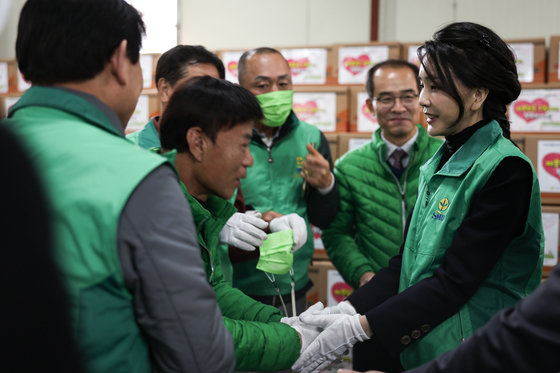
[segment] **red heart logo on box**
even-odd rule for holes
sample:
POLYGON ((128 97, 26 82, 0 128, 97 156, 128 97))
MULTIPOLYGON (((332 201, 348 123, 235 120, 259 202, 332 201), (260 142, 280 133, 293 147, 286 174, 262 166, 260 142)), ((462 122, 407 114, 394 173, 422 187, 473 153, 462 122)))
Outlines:
POLYGON ((526 100, 522 100, 518 101, 514 104, 514 110, 515 114, 522 118, 526 123, 539 119, 548 112, 549 108, 550 108, 549 103, 546 99, 539 98, 530 102, 526 100))
POLYGON ((288 59, 288 63, 290 67, 292 75, 296 76, 300 74, 306 70, 311 64, 310 63, 309 58, 305 57, 307 58, 295 59, 288 59))
POLYGON ((343 282, 337 282, 332 286, 331 290, 331 294, 336 301, 339 302, 343 301, 345 298, 352 294, 353 289, 347 284, 343 282))
POLYGON ((227 64, 227 68, 230 73, 234 76, 237 77, 238 75, 238 62, 236 61, 231 61, 227 64))
POLYGON ((553 176, 559 180, 560 180, 560 154, 558 153, 550 153, 546 155, 545 155, 542 160, 542 164, 547 173, 548 173, 553 176))
POLYGON ((356 58, 354 57, 347 57, 343 59, 343 67, 353 75, 359 74, 364 70, 368 68, 371 64, 369 56, 364 54, 356 58))
POLYGON ((300 120, 305 121, 311 118, 317 114, 318 110, 318 106, 316 101, 309 101, 305 103, 294 102, 293 106, 293 110, 297 116, 300 120))

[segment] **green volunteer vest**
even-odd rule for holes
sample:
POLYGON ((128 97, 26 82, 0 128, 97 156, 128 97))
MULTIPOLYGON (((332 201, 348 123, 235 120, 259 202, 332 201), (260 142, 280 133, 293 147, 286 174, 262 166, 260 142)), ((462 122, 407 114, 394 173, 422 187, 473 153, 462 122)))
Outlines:
POLYGON ((163 158, 137 148, 118 133, 100 110, 82 98, 60 89, 41 87, 31 87, 11 110, 9 123, 24 137, 28 149, 42 174, 52 206, 57 260, 66 282, 73 318, 73 327, 89 373, 151 372, 148 347, 135 320, 131 294, 125 289, 117 249, 117 229, 122 209, 135 188, 152 170, 165 162, 163 158))
MULTIPOLYGON (((270 149, 270 154, 265 145, 252 140, 250 146, 250 150, 254 159, 254 165, 248 169, 246 178, 241 180, 241 189, 245 199, 245 203, 262 212, 273 210, 282 214, 296 213, 306 220, 308 237, 305 245, 295 252, 293 264, 296 291, 302 288, 309 282, 308 269, 314 250, 313 234, 308 219, 306 202, 303 197, 302 181, 300 174, 305 157, 308 153, 305 145, 313 142, 317 148, 320 141, 320 132, 317 128, 298 120, 292 112, 292 127, 290 132, 270 149)), ((247 294, 262 296, 269 296, 276 295, 276 291, 263 272, 255 268, 258 260, 252 260, 242 263, 234 264, 233 285, 247 294)), ((282 294, 287 294, 291 292, 290 275, 275 275, 276 281, 282 294)))
MULTIPOLYGON (((501 128, 495 120, 477 131, 449 160, 436 174, 436 170, 442 155, 442 148, 421 168, 417 202, 412 217, 404 249, 399 288, 399 293, 432 274, 440 266, 456 231, 467 214, 473 197, 485 185, 497 166, 505 157, 514 156, 519 157, 530 163, 527 157, 507 139, 503 137, 501 128)), ((534 290, 540 282, 542 271, 544 240, 541 211, 540 190, 535 172, 533 170, 533 186, 528 216, 524 231, 521 236, 514 238, 483 284, 461 310, 437 326, 421 339, 413 343, 401 352, 401 362, 407 370, 430 360, 457 346, 501 309, 511 306, 534 290)))

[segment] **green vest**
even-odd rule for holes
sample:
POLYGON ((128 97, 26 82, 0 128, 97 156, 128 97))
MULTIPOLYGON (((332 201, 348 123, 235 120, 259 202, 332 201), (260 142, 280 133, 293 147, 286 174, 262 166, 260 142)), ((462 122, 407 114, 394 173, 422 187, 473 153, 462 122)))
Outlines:
POLYGON ((127 139, 131 141, 141 147, 141 148, 148 149, 156 147, 159 148, 160 146, 160 142, 159 135, 154 123, 154 117, 141 129, 126 135, 127 139))
MULTIPOLYGON (((511 141, 503 137, 499 124, 493 121, 478 130, 449 160, 436 174, 442 154, 442 148, 421 168, 417 203, 414 209, 404 249, 399 288, 399 293, 425 278, 432 276, 436 268, 440 267, 457 230, 468 212, 473 198, 486 183, 500 162, 506 157, 515 156, 530 162, 511 141)), ((485 323, 501 309, 511 306, 534 290, 540 282, 542 272, 544 240, 541 211, 540 190, 535 172, 533 170, 533 182, 530 206, 524 231, 521 236, 514 238, 482 285, 460 311, 438 325, 424 337, 402 351, 401 362, 406 369, 418 366, 457 346, 485 323)))
POLYGON ((163 158, 140 150, 120 135, 100 110, 83 98, 60 89, 34 86, 28 90, 11 110, 9 123, 24 137, 29 152, 41 171, 53 212, 56 258, 67 284, 73 318, 73 327, 89 372, 93 373, 120 372, 151 372, 148 347, 135 320, 132 295, 125 289, 117 249, 117 230, 121 212, 133 190, 152 170, 165 162, 163 158))
MULTIPOLYGON (((308 269, 314 250, 314 244, 312 231, 307 215, 307 204, 303 197, 302 184, 303 180, 300 174, 305 157, 308 153, 305 145, 313 142, 317 148, 320 141, 320 132, 316 127, 299 121, 293 112, 291 116, 292 124, 291 131, 283 138, 272 146, 270 153, 264 144, 251 140, 250 150, 254 159, 254 165, 248 169, 246 178, 241 180, 241 189, 245 199, 245 203, 262 212, 273 210, 282 214, 296 213, 306 220, 308 237, 305 245, 294 253, 295 290, 299 290, 309 282, 308 269)), ((246 262, 234 264, 233 285, 247 294, 262 296, 271 296, 276 294, 273 286, 262 272, 256 268, 257 260, 251 260, 246 262)), ((277 283, 282 294, 289 294, 291 290, 290 275, 275 275, 277 283)))

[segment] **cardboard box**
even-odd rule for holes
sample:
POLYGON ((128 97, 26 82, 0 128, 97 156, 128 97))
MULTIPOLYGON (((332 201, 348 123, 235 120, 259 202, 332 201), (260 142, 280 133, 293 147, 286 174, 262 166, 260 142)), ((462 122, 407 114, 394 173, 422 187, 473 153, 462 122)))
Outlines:
POLYGON ((525 136, 522 134, 511 133, 511 139, 519 148, 524 154, 525 152, 525 136))
MULTIPOLYGON (((332 46, 310 46, 308 47, 277 47, 276 49, 281 52, 288 62, 290 66, 292 74, 292 81, 294 86, 303 85, 330 85, 337 84, 334 75, 335 63, 332 46)), ((246 50, 220 50, 215 52, 223 61, 226 71, 226 79, 238 84, 238 63, 239 59, 246 50)))
POLYGON ((138 100, 137 105, 133 114, 127 125, 126 132, 127 134, 143 128, 153 116, 159 115, 161 110, 161 103, 156 89, 146 89, 148 90, 143 90, 138 100))
POLYGON ((560 54, 560 36, 551 36, 550 41, 548 53, 548 61, 547 68, 548 66, 547 82, 551 83, 556 82, 560 82, 559 56, 560 54))
POLYGON ((376 130, 379 126, 376 118, 372 116, 371 112, 367 106, 366 101, 368 96, 364 86, 360 87, 349 87, 350 96, 349 105, 349 132, 360 132, 371 133, 376 130))
POLYGON ((560 205, 560 133, 558 134, 529 134, 525 135, 524 146, 525 153, 531 161, 537 173, 541 190, 541 198, 543 204, 552 205, 560 205))
POLYGON ((30 84, 24 80, 22 75, 19 71, 16 60, 0 60, 0 94, 15 94, 22 93, 30 87, 30 84))
POLYGON ((322 233, 321 229, 313 225, 311 225, 314 243, 314 250, 313 257, 312 255, 313 260, 328 260, 329 258, 326 251, 324 247, 324 244, 322 240, 322 233))
POLYGON ((411 42, 407 43, 401 44, 401 58, 417 66, 420 66, 420 61, 417 56, 417 49, 424 44, 422 43, 424 42, 411 42))
POLYGON ((334 163, 338 157, 338 150, 339 138, 338 134, 325 134, 325 136, 329 144, 330 149, 331 151, 331 155, 334 163))
POLYGON ((356 148, 370 141, 371 141, 372 135, 371 133, 361 133, 355 132, 353 133, 349 133, 339 134, 339 142, 338 150, 339 154, 338 157, 340 157, 347 152, 356 148))
POLYGON ((330 261, 326 260, 314 260, 310 266, 308 271, 310 279, 313 283, 313 287, 307 292, 307 301, 308 305, 312 305, 318 301, 320 301, 327 306, 331 306, 335 305, 351 294, 353 290, 349 285, 344 282, 330 261))
POLYGON ((335 45, 336 67, 335 72, 338 84, 347 85, 364 85, 367 77, 367 71, 374 65, 388 59, 397 59, 401 58, 401 48, 399 43, 395 42, 377 42, 373 43, 350 44, 340 45, 335 45))
POLYGON ((339 86, 294 86, 294 111, 300 120, 316 126, 325 133, 342 132, 347 132, 348 128, 348 88, 339 86))
POLYGON ((511 131, 528 133, 533 132, 560 132, 560 83, 551 83, 547 84, 534 84, 529 87, 524 87, 521 92, 518 98, 508 106, 508 118, 511 123, 511 131))
POLYGON ((157 62, 161 54, 155 53, 149 54, 140 54, 140 61, 142 69, 143 79, 143 89, 157 88, 157 83, 155 80, 157 62))
POLYGON ((10 107, 16 103, 21 96, 21 94, 10 94, 6 95, 0 95, 0 119, 6 118, 10 107))
POLYGON ((547 277, 553 268, 558 264, 559 244, 559 236, 560 226, 559 222, 560 218, 560 206, 552 206, 542 205, 543 220, 543 224, 545 240, 545 244, 543 270, 543 277, 547 277))
POLYGON ((546 55, 545 38, 537 38, 535 39, 525 39, 505 40, 511 46, 515 53, 516 57, 516 61, 519 79, 523 86, 528 86, 535 84, 541 84, 546 82, 546 63, 547 65, 546 55))

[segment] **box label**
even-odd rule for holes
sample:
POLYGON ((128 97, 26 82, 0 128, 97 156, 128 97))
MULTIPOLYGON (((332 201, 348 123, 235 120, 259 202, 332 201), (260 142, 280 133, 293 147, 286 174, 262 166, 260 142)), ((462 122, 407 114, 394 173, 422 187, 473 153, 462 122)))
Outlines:
POLYGON ((289 63, 292 75, 292 80, 293 84, 325 84, 326 80, 327 66, 327 48, 298 48, 296 49, 282 49, 281 53, 289 63))
POLYGON ((8 66, 8 63, 4 62, 0 62, 0 93, 7 93, 9 90, 8 66))
POLYGON ((338 80, 339 84, 365 84, 369 68, 374 65, 389 58, 389 46, 359 46, 357 47, 343 47, 339 48, 338 59, 338 80))
POLYGON ((145 95, 140 95, 138 99, 137 105, 134 112, 129 121, 127 127, 127 132, 129 132, 143 128, 149 120, 149 96, 145 95))
POLYGON ((368 98, 368 94, 365 92, 359 92, 357 95, 357 131, 360 132, 372 132, 376 130, 379 126, 376 118, 373 116, 366 103, 366 99, 368 98))
POLYGON ((143 88, 151 88, 152 86, 153 68, 153 56, 151 55, 146 54, 140 56, 140 61, 142 70, 143 84, 143 88))
POLYGON ((510 46, 513 50, 515 54, 518 74, 518 78, 520 82, 533 82, 534 78, 534 43, 511 43, 510 46))
POLYGON ((353 289, 349 285, 345 283, 342 277, 337 270, 328 270, 327 275, 327 306, 333 306, 337 304, 342 301, 352 293, 353 289))
POLYGON ((224 64, 225 68, 225 78, 229 81, 235 83, 239 83, 238 78, 238 62, 241 56, 245 52, 241 51, 227 51, 222 53, 222 60, 224 64))
POLYGON ((544 255, 544 259, 543 266, 555 266, 558 262, 558 244, 559 222, 559 213, 549 213, 543 212, 542 215, 544 233, 545 239, 544 255))
POLYGON ((544 131, 560 131, 560 89, 524 89, 516 101, 509 105, 509 118, 511 122, 511 131, 537 132, 544 131))
POLYGON ((293 106, 293 110, 299 119, 315 126, 324 132, 331 132, 336 131, 336 93, 332 92, 304 93, 297 92, 294 93, 293 106))
POLYGON ((556 140, 542 140, 538 142, 538 153, 537 157, 538 165, 537 171, 541 192, 547 192, 556 193, 560 192, 560 141, 556 140))
POLYGON ((408 62, 409 62, 417 66, 420 66, 420 61, 417 55, 417 51, 420 46, 421 45, 414 45, 408 47, 408 62))

